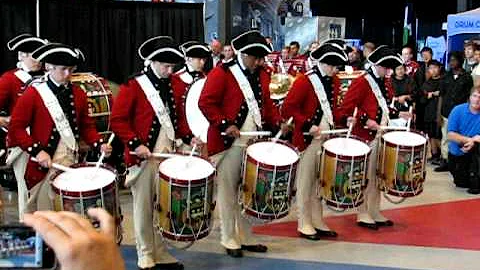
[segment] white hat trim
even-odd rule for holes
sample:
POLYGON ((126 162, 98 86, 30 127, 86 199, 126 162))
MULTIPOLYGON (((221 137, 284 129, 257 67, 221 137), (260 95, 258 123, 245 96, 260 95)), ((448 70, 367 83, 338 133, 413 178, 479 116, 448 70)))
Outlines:
POLYGON ((390 59, 394 59, 398 61, 399 61, 400 64, 403 64, 403 60, 397 56, 395 55, 389 55, 385 56, 379 59, 378 61, 374 62, 368 61, 375 65, 380 65, 378 64, 385 60, 390 59))
POLYGON ((168 48, 161 48, 156 50, 146 57, 145 58, 139 53, 143 60, 150 60, 156 55, 163 52, 172 52, 176 54, 180 57, 183 58, 184 56, 182 53, 177 50, 176 49, 167 47, 168 48))
POLYGON ((44 45, 47 44, 48 41, 37 37, 31 37, 22 40, 16 43, 12 46, 10 46, 10 41, 7 45, 8 49, 11 51, 15 50, 17 47, 24 43, 32 41, 37 41, 43 43, 44 45))
POLYGON ((66 48, 53 48, 51 49, 46 51, 36 58, 37 61, 41 61, 44 57, 52 53, 60 52, 64 52, 69 54, 74 57, 79 59, 81 55, 83 58, 83 55, 80 50, 77 49, 76 48, 74 52, 72 49, 66 48))
POLYGON ((243 52, 248 49, 255 47, 259 47, 263 48, 269 53, 273 52, 272 51, 269 47, 263 44, 259 43, 255 43, 247 45, 242 48, 237 50, 237 49, 235 50, 242 53, 243 52))
POLYGON ((328 56, 337 56, 343 60, 344 61, 348 61, 348 58, 341 54, 336 52, 328 52, 324 54, 318 59, 312 58, 315 60, 319 62, 322 62, 323 59, 328 56))
POLYGON ((199 48, 207 52, 210 52, 210 50, 208 49, 209 48, 203 45, 197 44, 198 45, 194 45, 185 49, 185 53, 188 52, 193 49, 199 48))

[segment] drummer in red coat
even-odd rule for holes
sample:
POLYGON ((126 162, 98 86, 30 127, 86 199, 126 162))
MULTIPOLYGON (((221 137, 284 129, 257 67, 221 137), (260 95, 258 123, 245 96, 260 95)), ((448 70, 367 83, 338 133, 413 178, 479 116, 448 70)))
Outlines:
MULTIPOLYGON (((47 41, 29 34, 22 34, 10 40, 7 44, 8 49, 18 53, 18 59, 17 68, 5 72, 0 78, 0 110, 2 110, 2 116, 0 116, 0 127, 7 127, 15 104, 18 99, 31 81, 36 78, 45 74, 42 67, 42 63, 37 61, 32 58, 31 53, 48 42, 47 41)), ((23 217, 28 197, 28 193, 25 182, 23 178, 26 164, 27 154, 19 148, 10 149, 6 164, 11 164, 17 181, 18 193, 18 203, 19 217, 23 217)))
POLYGON ((353 80, 353 81, 347 92, 343 103, 337 116, 337 124, 345 125, 350 122, 354 124, 352 134, 357 136, 369 143, 372 150, 369 157, 370 163, 368 170, 368 177, 369 181, 365 193, 365 201, 359 208, 359 212, 357 216, 357 223, 359 226, 377 230, 379 226, 392 226, 393 222, 385 217, 380 213, 380 201, 381 199, 376 176, 377 156, 377 143, 380 127, 388 125, 389 119, 400 117, 407 118, 410 116, 408 112, 400 112, 400 114, 389 106, 393 97, 393 89, 385 85, 385 76, 388 69, 393 69, 403 63, 401 57, 391 49, 386 46, 381 46, 371 53, 367 59, 372 66, 368 69, 366 74, 353 80), (358 109, 357 118, 351 117, 356 106, 358 109))
POLYGON ((211 51, 207 44, 201 43, 197 41, 190 41, 181 45, 180 48, 183 52, 185 56, 185 66, 181 69, 171 76, 171 81, 174 95, 176 100, 179 100, 177 107, 178 117, 178 136, 181 137, 184 143, 181 148, 184 150, 188 150, 190 145, 197 144, 197 149, 204 144, 198 138, 194 137, 190 129, 186 120, 186 112, 185 108, 186 96, 191 85, 198 80, 206 77, 204 70, 205 63, 211 54, 211 51))
POLYGON ((323 211, 320 198, 317 197, 317 189, 316 182, 318 157, 317 152, 321 150, 325 138, 320 131, 334 129, 334 101, 340 90, 340 83, 338 78, 335 74, 337 66, 342 66, 347 63, 348 57, 342 47, 336 44, 324 44, 311 52, 310 56, 318 64, 304 75, 299 75, 292 86, 282 106, 282 114, 284 118, 294 117, 295 126, 293 137, 293 143, 302 153, 296 176, 297 186, 297 205, 299 213, 298 225, 297 229, 300 236, 310 240, 318 240, 322 237, 333 237, 337 236, 336 232, 330 230, 323 220, 323 211))
POLYGON ((282 120, 270 97, 269 86, 270 76, 263 67, 265 56, 272 51, 259 31, 252 30, 244 33, 232 40, 232 45, 238 55, 236 60, 225 63, 215 68, 208 74, 207 79, 199 100, 199 108, 210 123, 207 143, 209 155, 217 163, 218 181, 218 203, 221 221, 221 244, 226 248, 227 254, 233 257, 239 257, 243 256, 242 250, 257 252, 267 252, 267 246, 255 244, 251 238, 250 225, 241 215, 241 211, 237 199, 243 153, 249 138, 240 136, 240 131, 251 131, 280 128, 282 120))
POLYGON ((156 179, 158 179, 158 169, 160 161, 151 157, 152 153, 170 152, 183 143, 178 132, 180 125, 186 125, 178 116, 179 105, 182 101, 179 94, 175 94, 176 89, 184 93, 184 88, 173 89, 171 77, 174 67, 185 60, 173 38, 166 36, 157 36, 146 41, 139 47, 138 52, 141 59, 145 61, 146 70, 120 86, 120 90, 113 107, 111 117, 111 128, 126 145, 125 159, 129 170, 125 185, 131 189, 133 197, 133 219, 137 253, 137 264, 140 269, 158 268, 163 269, 183 269, 183 264, 179 263, 176 258, 169 254, 166 245, 162 240, 161 235, 155 228, 155 214, 159 212, 153 206, 159 203, 156 188, 156 179), (131 155, 129 151, 134 151, 136 155, 131 155))
POLYGON ((37 163, 29 159, 24 176, 29 193, 26 212, 32 212, 38 210, 52 209, 51 201, 48 195, 50 188, 49 179, 56 170, 50 168, 53 162, 68 166, 77 162, 78 143, 81 138, 87 143, 104 151, 109 155, 111 151, 111 147, 104 143, 96 130, 94 120, 88 116, 87 99, 85 92, 70 83, 70 78, 77 65, 84 61, 84 56, 79 50, 70 46, 56 43, 51 43, 41 47, 31 54, 34 59, 45 63, 48 75, 45 80, 29 87, 19 99, 13 111, 9 127, 8 140, 10 146, 18 146, 28 153, 30 157, 36 157, 37 163), (28 127, 30 132, 25 131, 28 127))

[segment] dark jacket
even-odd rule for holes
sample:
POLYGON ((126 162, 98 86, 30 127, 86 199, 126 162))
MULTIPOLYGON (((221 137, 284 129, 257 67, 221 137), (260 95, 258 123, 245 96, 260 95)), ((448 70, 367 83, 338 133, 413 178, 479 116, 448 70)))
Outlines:
POLYGON ((440 91, 441 85, 443 78, 441 77, 437 79, 432 78, 424 82, 420 90, 422 94, 420 98, 420 102, 424 105, 425 110, 424 119, 425 122, 433 122, 437 120, 438 104, 439 97, 433 96, 428 100, 428 93, 438 91, 440 91))
POLYGON ((452 70, 448 71, 444 78, 441 89, 442 102, 441 113, 442 116, 448 118, 451 111, 456 105, 467 102, 469 97, 470 91, 473 86, 473 81, 471 76, 462 69, 455 80, 452 70))

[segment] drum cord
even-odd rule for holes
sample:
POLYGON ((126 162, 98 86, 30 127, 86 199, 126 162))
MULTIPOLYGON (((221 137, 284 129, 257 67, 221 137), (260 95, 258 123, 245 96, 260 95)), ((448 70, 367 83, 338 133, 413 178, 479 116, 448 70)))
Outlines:
POLYGON ((400 199, 399 200, 395 200, 392 198, 384 191, 383 194, 384 198, 388 201, 393 204, 399 204, 405 201, 406 199, 406 197, 400 197, 400 199))

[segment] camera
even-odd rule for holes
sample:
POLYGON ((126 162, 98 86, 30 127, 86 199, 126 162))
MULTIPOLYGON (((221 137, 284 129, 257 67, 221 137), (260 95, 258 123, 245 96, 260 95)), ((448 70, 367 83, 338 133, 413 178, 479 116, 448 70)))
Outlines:
POLYGON ((53 250, 49 247, 46 244, 40 236, 33 228, 20 224, 13 224, 0 226, 0 269, 56 269, 56 260, 53 250))

